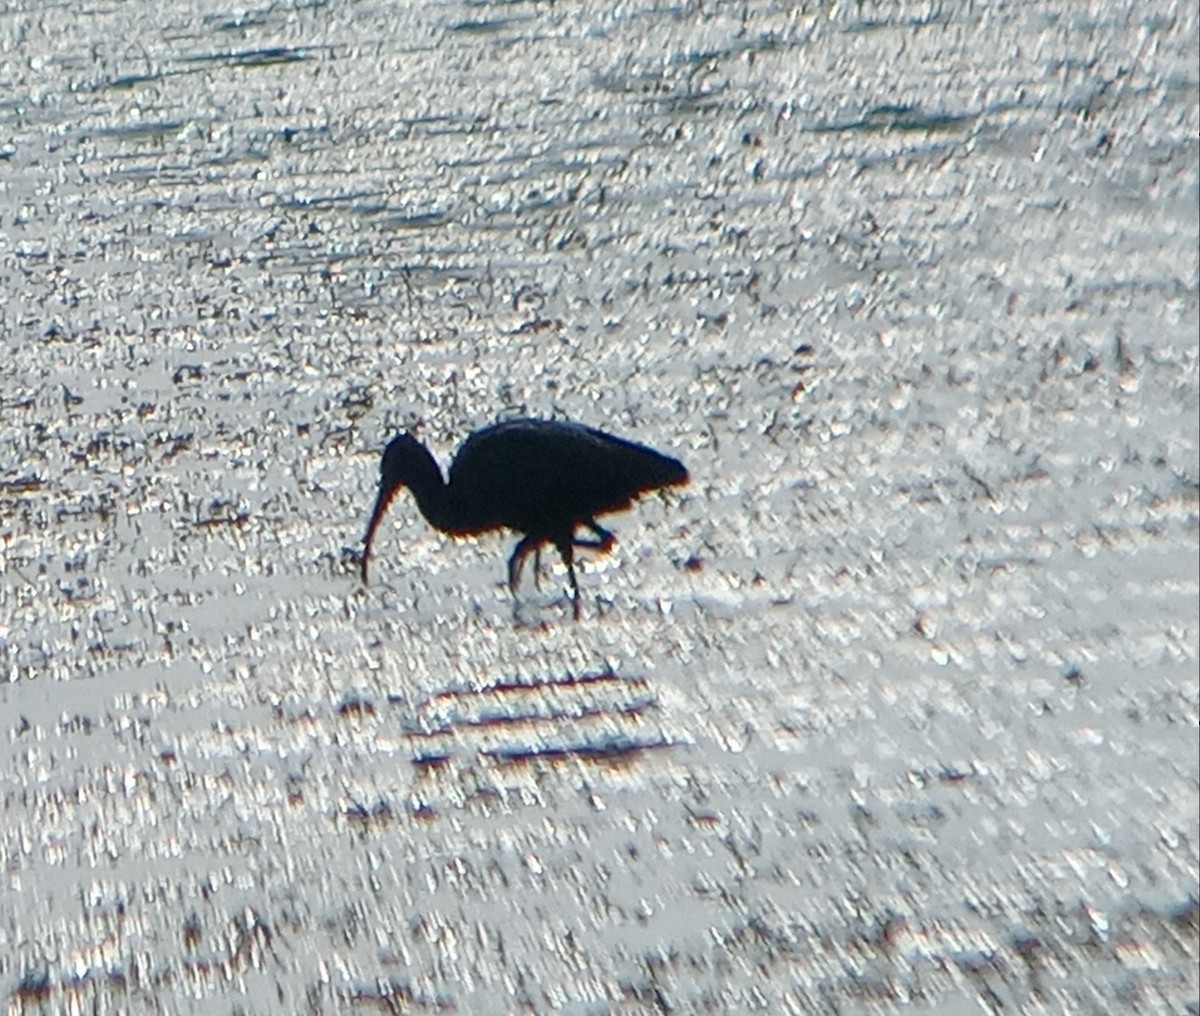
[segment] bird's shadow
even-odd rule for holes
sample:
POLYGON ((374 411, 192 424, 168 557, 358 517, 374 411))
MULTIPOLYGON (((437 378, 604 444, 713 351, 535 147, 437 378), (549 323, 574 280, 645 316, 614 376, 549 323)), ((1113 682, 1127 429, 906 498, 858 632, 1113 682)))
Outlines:
POLYGON ((513 626, 518 630, 545 631, 557 623, 575 623, 572 613, 573 608, 570 596, 566 593, 540 594, 511 597, 511 614, 513 626))
POLYGON ((511 614, 513 625, 515 629, 544 632, 559 624, 580 625, 605 620, 616 604, 615 598, 597 592, 583 593, 579 605, 579 613, 575 614, 575 603, 568 589, 519 595, 512 599, 511 614))

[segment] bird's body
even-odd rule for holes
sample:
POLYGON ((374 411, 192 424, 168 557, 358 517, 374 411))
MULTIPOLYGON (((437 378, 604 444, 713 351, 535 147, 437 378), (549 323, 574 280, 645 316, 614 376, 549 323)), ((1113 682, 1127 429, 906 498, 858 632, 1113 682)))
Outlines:
POLYGON ((573 567, 573 547, 580 546, 609 550, 614 537, 596 523, 595 516, 628 507, 636 496, 652 489, 688 483, 688 472, 680 462, 644 446, 577 423, 516 418, 476 431, 463 443, 451 465, 447 482, 427 449, 407 433, 394 438, 382 455, 380 492, 366 534, 362 565, 364 583, 372 537, 392 497, 402 485, 411 488, 421 512, 434 527, 453 535, 472 535, 503 527, 523 534, 509 562, 509 583, 515 592, 524 558, 546 542, 555 545, 568 568, 578 617, 578 590, 573 567), (577 540, 575 532, 581 525, 591 530, 597 540, 577 540))

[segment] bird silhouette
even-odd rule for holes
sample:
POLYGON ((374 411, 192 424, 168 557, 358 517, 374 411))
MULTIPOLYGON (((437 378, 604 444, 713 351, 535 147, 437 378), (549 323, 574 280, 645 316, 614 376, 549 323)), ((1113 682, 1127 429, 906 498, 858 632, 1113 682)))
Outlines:
POLYGON ((472 433, 457 452, 446 480, 431 453, 409 433, 399 435, 388 444, 382 456, 378 496, 365 535, 361 566, 363 582, 367 581, 369 556, 375 532, 396 492, 403 487, 411 489, 421 514, 436 528, 453 536, 473 535, 504 527, 523 534, 508 561, 508 582, 515 597, 525 558, 548 542, 557 549, 567 569, 573 596, 573 617, 579 620, 580 596, 574 568, 574 548, 585 547, 607 553, 616 537, 597 523, 595 516, 627 508, 638 494, 666 486, 686 485, 690 476, 681 462, 647 447, 572 421, 524 419, 507 420, 472 433), (595 538, 580 539, 575 534, 582 526, 595 538))

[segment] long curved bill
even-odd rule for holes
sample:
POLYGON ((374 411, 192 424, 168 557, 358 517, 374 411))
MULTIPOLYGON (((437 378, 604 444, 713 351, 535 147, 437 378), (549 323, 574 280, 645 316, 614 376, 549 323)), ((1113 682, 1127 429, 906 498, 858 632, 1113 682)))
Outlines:
POLYGON ((370 551, 375 532, 383 517, 392 499, 399 488, 398 486, 387 487, 381 486, 368 526, 364 539, 364 547, 361 560, 361 570, 362 580, 365 585, 368 580, 368 564, 370 551))

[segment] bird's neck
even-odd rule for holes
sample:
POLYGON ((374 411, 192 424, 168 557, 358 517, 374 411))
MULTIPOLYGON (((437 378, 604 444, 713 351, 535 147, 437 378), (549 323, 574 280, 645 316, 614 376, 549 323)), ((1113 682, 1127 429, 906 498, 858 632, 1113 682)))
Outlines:
POLYGON ((453 532, 460 528, 460 521, 456 503, 436 461, 427 453, 419 472, 407 478, 407 485, 415 499, 420 512, 431 525, 444 532, 453 532))

